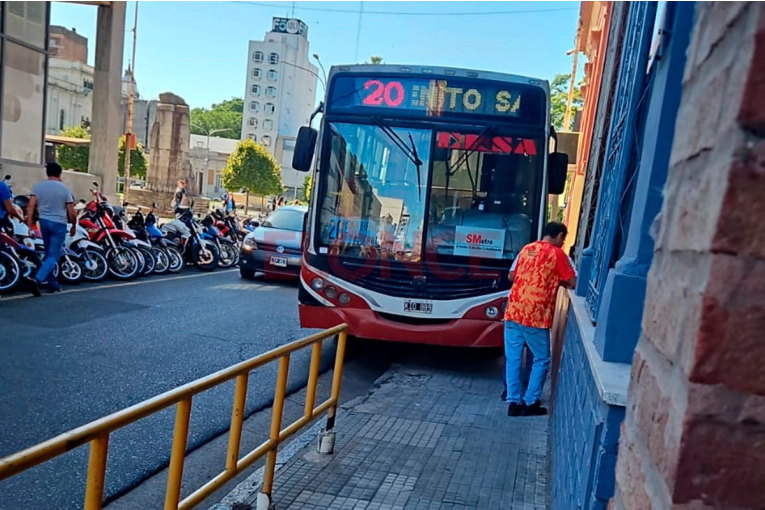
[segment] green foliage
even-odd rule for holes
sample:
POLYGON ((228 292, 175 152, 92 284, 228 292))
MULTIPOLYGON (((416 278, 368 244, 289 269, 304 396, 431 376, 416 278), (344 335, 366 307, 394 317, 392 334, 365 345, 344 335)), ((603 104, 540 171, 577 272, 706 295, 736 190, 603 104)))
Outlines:
POLYGON ((370 57, 370 61, 369 62, 365 62, 365 64, 379 65, 383 63, 383 57, 374 55, 370 57))
MULTIPOLYGON (((137 141, 135 150, 131 150, 130 159, 130 173, 131 179, 136 178, 145 179, 147 170, 147 161, 142 144, 137 141)), ((124 176, 125 152, 125 136, 120 136, 118 158, 118 176, 124 176)))
MULTIPOLYGON (((87 172, 89 161, 89 147, 71 147, 59 145, 56 150, 58 163, 66 170, 73 170, 81 172, 87 172)), ((91 138, 89 129, 78 126, 65 128, 62 132, 61 136, 72 138, 87 139, 91 138)))
POLYGON ((565 130, 563 125, 567 105, 568 95, 571 79, 571 74, 557 74, 553 79, 551 83, 550 102, 551 100, 551 122, 557 131, 567 131, 573 129, 575 116, 577 112, 581 110, 583 106, 583 101, 580 88, 582 84, 581 80, 574 89, 571 112, 570 124, 565 130))
POLYGON ((222 169, 222 183, 224 188, 228 190, 246 189, 251 194, 262 196, 279 195, 284 191, 281 180, 280 167, 274 158, 263 145, 257 144, 252 140, 248 138, 238 143, 236 149, 229 157, 226 168, 222 169))
POLYGON ((191 130, 191 134, 205 135, 215 130, 226 129, 211 136, 216 136, 224 138, 237 139, 241 138, 241 130, 243 114, 243 99, 237 98, 234 98, 220 103, 213 104, 210 109, 204 108, 193 108, 190 113, 191 130))
POLYGON ((304 179, 303 188, 301 192, 301 201, 309 203, 310 201, 312 182, 312 175, 307 175, 304 179))

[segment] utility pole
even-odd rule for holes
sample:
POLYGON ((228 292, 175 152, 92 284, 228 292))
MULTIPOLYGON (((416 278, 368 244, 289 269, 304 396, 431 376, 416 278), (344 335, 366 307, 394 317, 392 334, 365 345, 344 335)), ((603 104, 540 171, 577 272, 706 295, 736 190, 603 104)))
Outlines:
POLYGON ((578 56, 579 30, 578 28, 575 40, 575 47, 573 50, 573 62, 570 85, 568 94, 563 126, 564 126, 563 131, 571 131, 571 127, 570 125, 573 97, 575 89, 576 77, 578 62, 578 56))
POLYGON ((132 132, 133 122, 134 92, 135 81, 134 78, 136 46, 138 11, 138 1, 136 0, 135 5, 135 12, 133 32, 132 58, 129 68, 130 80, 129 84, 128 103, 127 122, 125 140, 124 184, 123 185, 123 201, 127 202, 130 188, 130 172, 131 152, 134 135, 132 132))

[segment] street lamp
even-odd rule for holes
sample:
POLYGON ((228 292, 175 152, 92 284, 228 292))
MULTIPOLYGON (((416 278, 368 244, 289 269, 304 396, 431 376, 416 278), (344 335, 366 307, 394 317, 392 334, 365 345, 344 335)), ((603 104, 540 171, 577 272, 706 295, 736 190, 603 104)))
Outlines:
MULTIPOLYGON (((209 149, 210 137, 215 134, 222 132, 231 131, 231 128, 225 128, 213 130, 209 130, 198 124, 192 123, 191 125, 197 128, 206 133, 206 145, 205 168, 205 176, 209 168, 209 149)), ((199 193, 201 194, 202 190, 200 188, 199 193)))
POLYGON ((326 80, 321 77, 321 76, 311 69, 300 66, 290 62, 284 61, 282 61, 282 63, 305 71, 317 77, 317 78, 325 89, 326 91, 326 80))
POLYGON ((324 81, 326 84, 327 76, 326 71, 320 59, 318 54, 315 53, 311 56, 316 60, 320 67, 324 76, 324 81))

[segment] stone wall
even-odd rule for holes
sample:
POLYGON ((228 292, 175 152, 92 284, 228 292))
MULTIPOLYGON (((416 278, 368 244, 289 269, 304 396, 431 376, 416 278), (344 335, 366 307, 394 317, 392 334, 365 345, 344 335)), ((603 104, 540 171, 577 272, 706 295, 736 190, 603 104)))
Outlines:
POLYGON ((683 92, 653 263, 649 275, 642 334, 634 357, 629 399, 620 447, 614 508, 627 510, 710 509, 743 510, 762 509, 765 504, 765 280, 765 90, 765 5, 754 2, 697 2, 694 30, 683 82, 683 92))
MULTIPOLYGON (((31 167, 26 165, 17 165, 12 162, 7 161, 2 164, 0 171, 3 177, 8 174, 12 176, 12 185, 13 193, 17 195, 24 195, 28 194, 36 183, 47 178, 44 167, 40 166, 31 167)), ((93 197, 89 190, 93 187, 93 181, 96 181, 101 187, 101 177, 87 173, 68 171, 64 171, 62 175, 62 181, 72 192, 76 200, 84 199, 88 201, 93 197)))

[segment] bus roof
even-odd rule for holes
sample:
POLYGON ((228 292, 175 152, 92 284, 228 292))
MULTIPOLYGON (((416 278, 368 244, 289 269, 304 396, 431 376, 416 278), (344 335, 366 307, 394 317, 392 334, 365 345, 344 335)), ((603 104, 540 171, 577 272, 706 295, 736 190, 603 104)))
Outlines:
POLYGON ((387 73, 398 74, 446 76, 452 76, 464 78, 481 79, 535 85, 544 89, 549 96, 549 84, 547 80, 517 75, 487 71, 469 69, 433 66, 422 66, 383 64, 353 64, 351 65, 335 65, 330 68, 329 75, 329 82, 336 73, 387 73))

